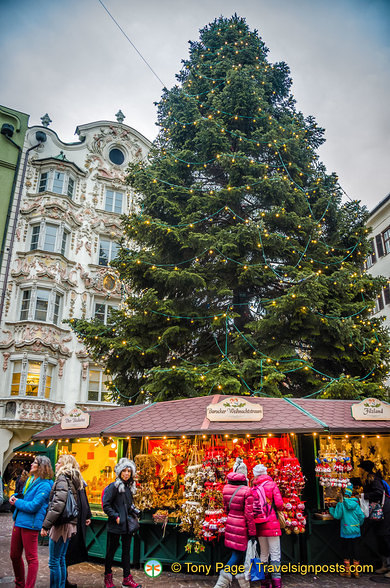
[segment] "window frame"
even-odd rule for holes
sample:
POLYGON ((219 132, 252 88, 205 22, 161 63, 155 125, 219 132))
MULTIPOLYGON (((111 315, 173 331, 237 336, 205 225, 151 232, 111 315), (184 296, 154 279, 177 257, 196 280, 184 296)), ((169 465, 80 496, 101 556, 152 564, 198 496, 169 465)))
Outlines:
POLYGON ((371 238, 371 246, 372 248, 371 253, 369 253, 364 263, 365 267, 366 270, 370 269, 376 262, 377 261, 375 245, 375 240, 371 238))
POLYGON ((110 304, 104 301, 97 299, 98 300, 95 299, 93 303, 93 318, 96 319, 100 320, 105 325, 107 325, 108 315, 110 309, 114 309, 116 310, 118 309, 118 305, 110 304), (97 312, 96 309, 97 305, 104 306, 104 316, 103 320, 97 316, 97 312))
POLYGON ((87 397, 86 402, 91 403, 97 403, 95 402, 104 403, 111 403, 111 400, 104 400, 103 395, 109 393, 109 391, 104 389, 104 382, 103 378, 109 379, 108 374, 104 374, 104 371, 102 367, 96 364, 90 363, 89 365, 88 372, 87 391, 86 395, 87 397), (99 373, 98 388, 98 399, 90 399, 90 393, 97 391, 90 390, 91 372, 99 373))
POLYGON ((41 322, 47 324, 52 324, 58 327, 62 317, 64 293, 59 289, 40 284, 33 284, 31 285, 24 285, 21 289, 21 299, 19 305, 18 321, 24 321, 41 322), (46 319, 37 318, 37 312, 43 312, 43 308, 38 308, 37 304, 38 300, 45 301, 44 297, 38 298, 39 292, 48 292, 45 314, 46 319))
POLYGON ((49 192, 59 195, 67 196, 73 200, 75 193, 77 177, 67 169, 65 170, 61 169, 61 170, 53 168, 47 169, 41 169, 38 184, 38 193, 49 192), (61 191, 55 190, 56 174, 63 174, 63 178, 61 191))
POLYGON ((112 254, 113 246, 116 247, 116 254, 119 250, 119 245, 118 243, 114 241, 101 236, 99 236, 98 251, 98 265, 104 267, 108 267, 111 261, 116 258, 116 255, 113 258, 112 254), (108 255, 107 263, 101 263, 102 258, 101 249, 101 245, 102 241, 106 242, 109 244, 108 255))
POLYGON ((382 241, 384 253, 384 255, 386 255, 390 253, 390 226, 388 226, 381 234, 382 241))
POLYGON ((124 192, 116 190, 110 189, 112 188, 106 188, 105 190, 104 209, 107 213, 108 212, 116 214, 123 214, 124 206, 125 196, 124 192), (109 192, 110 193, 112 194, 112 205, 111 209, 108 208, 107 197, 109 192), (120 197, 120 211, 116 210, 117 197, 120 197))
POLYGON ((27 398, 44 399, 49 400, 53 398, 54 392, 53 383, 55 382, 54 373, 57 363, 55 360, 47 356, 43 357, 29 356, 25 354, 22 356, 14 356, 11 361, 12 368, 11 371, 11 379, 9 389, 9 396, 13 398, 27 398), (36 393, 33 393, 32 390, 28 391, 27 386, 33 387, 34 378, 31 379, 29 384, 29 376, 35 376, 37 372, 35 372, 31 369, 33 364, 39 364, 39 374, 36 387, 36 393), (18 363, 20 366, 20 371, 14 371, 18 363), (14 376, 20 374, 18 381, 15 381, 14 376), (13 391, 13 387, 18 385, 18 388, 13 391))
POLYGON ((34 222, 30 223, 30 227, 29 250, 32 251, 38 251, 37 250, 60 254, 67 258, 69 240, 68 238, 72 231, 63 223, 50 222, 51 219, 40 219, 40 222, 34 222), (56 227, 56 232, 53 250, 47 248, 48 227, 56 227), (64 242, 64 237, 65 239, 65 245, 64 242))

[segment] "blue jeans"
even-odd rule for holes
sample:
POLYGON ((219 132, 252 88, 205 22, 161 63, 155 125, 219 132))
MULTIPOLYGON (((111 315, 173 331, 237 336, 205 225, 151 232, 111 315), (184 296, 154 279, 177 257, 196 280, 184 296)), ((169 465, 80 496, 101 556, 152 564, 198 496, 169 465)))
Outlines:
POLYGON ((66 576, 66 565, 65 558, 70 539, 68 539, 64 544, 62 536, 55 543, 50 537, 49 542, 49 563, 48 563, 50 571, 50 588, 65 588, 66 576))
POLYGON ((234 565, 241 565, 244 563, 246 551, 232 550, 231 556, 226 565, 230 567, 234 565))

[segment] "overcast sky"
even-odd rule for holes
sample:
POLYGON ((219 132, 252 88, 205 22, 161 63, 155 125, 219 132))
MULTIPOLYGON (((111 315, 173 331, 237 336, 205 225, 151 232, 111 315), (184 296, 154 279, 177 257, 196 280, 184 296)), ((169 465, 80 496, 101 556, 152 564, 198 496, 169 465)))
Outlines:
MULTIPOLYGON (((341 185, 351 198, 358 198, 371 209, 390 192, 390 0, 235 0, 110 0, 102 0, 127 34, 167 87, 173 86, 183 58, 188 56, 188 40, 197 40, 199 29, 220 15, 229 17, 235 12, 246 18, 251 29, 256 28, 270 50, 270 61, 284 60, 290 66, 297 107, 306 115, 314 115, 318 123, 326 129, 326 142, 319 152, 329 172, 335 171, 339 175, 341 185)), ((40 117, 47 112, 53 121, 51 126, 63 141, 75 141, 74 131, 77 125, 99 120, 115 120, 115 114, 120 107, 126 116, 125 122, 153 141, 157 133, 155 101, 160 99, 162 86, 115 25, 97 0, 0 0, 0 21, 2 25, 0 40, 0 104, 31 114, 30 125, 40 124, 40 117)))

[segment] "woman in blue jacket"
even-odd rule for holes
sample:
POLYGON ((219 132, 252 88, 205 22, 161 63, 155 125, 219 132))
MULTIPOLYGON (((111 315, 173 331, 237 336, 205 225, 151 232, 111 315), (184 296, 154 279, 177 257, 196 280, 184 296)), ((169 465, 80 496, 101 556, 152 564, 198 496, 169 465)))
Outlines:
POLYGON ((19 498, 15 495, 11 496, 10 503, 16 508, 13 514, 14 524, 12 533, 10 555, 12 562, 15 578, 15 588, 34 588, 38 571, 38 535, 45 517, 48 504, 50 491, 53 484, 53 472, 50 460, 45 456, 37 456, 31 465, 30 474, 23 488, 23 498, 19 498), (28 567, 26 580, 22 554, 24 549, 28 567))
POLYGON ((358 557, 358 540, 361 535, 360 526, 363 524, 365 516, 360 506, 358 498, 352 495, 354 489, 350 483, 344 491, 344 499, 334 507, 329 508, 329 513, 336 519, 340 519, 340 535, 342 539, 344 554, 344 562, 345 572, 339 574, 346 577, 351 577, 351 559, 353 562, 353 576, 359 577, 358 568, 359 564, 358 557))

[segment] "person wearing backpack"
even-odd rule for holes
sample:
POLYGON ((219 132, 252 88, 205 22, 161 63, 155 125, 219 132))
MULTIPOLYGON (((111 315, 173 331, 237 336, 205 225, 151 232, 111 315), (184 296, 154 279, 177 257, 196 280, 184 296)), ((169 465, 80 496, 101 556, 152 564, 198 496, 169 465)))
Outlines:
POLYGON ((134 505, 133 496, 136 490, 135 479, 136 467, 133 461, 126 458, 121 458, 115 468, 116 480, 104 489, 103 496, 103 510, 108 515, 107 532, 107 547, 106 551, 104 583, 105 588, 115 588, 113 581, 112 566, 115 553, 121 539, 122 545, 122 559, 123 575, 122 588, 141 588, 141 584, 136 582, 130 572, 130 549, 132 537, 139 527, 137 516, 139 512, 134 505))
POLYGON ((344 491, 344 498, 334 507, 329 507, 329 513, 336 519, 340 520, 340 535, 342 539, 343 547, 344 562, 345 572, 340 573, 341 576, 348 577, 352 575, 356 578, 360 577, 357 568, 359 566, 358 553, 358 545, 361 535, 360 526, 363 524, 365 517, 355 493, 352 484, 348 484, 344 491), (353 563, 354 571, 351 575, 351 559, 353 563))
POLYGON ((49 535, 49 554, 50 588, 65 588, 66 578, 66 553, 72 535, 77 534, 77 518, 78 514, 77 501, 77 492, 84 487, 78 464, 73 455, 65 454, 59 457, 55 467, 56 473, 56 478, 50 494, 49 505, 45 519, 42 525, 41 535, 44 537, 49 535))
POLYGON ((359 467, 364 472, 362 478, 365 478, 363 485, 364 498, 371 503, 383 504, 383 519, 376 521, 369 519, 370 524, 372 524, 375 531, 375 535, 377 539, 378 550, 382 559, 382 566, 374 572, 385 575, 385 577, 390 578, 390 499, 386 493, 386 488, 383 483, 383 479, 379 472, 374 472, 375 466, 374 462, 370 460, 365 460, 359 463, 359 467))
POLYGON ((53 471, 49 457, 37 455, 31 465, 30 475, 23 488, 23 494, 14 494, 9 501, 14 507, 13 517, 14 525, 12 533, 10 555, 14 572, 16 588, 35 588, 39 565, 38 554, 38 536, 41 529, 49 501, 50 492, 53 485, 53 471), (23 549, 27 562, 28 568, 26 579, 23 559, 23 549))
POLYGON ((68 574, 68 567, 88 560, 88 551, 86 545, 86 531, 91 522, 92 515, 88 499, 85 489, 87 485, 83 479, 83 488, 78 490, 77 495, 77 506, 79 511, 77 519, 77 533, 71 537, 65 558, 67 570, 65 588, 77 588, 77 584, 69 581, 68 574))
MULTIPOLYGON (((241 458, 237 458, 233 471, 228 474, 227 479, 227 483, 223 489, 223 498, 225 510, 227 517, 225 528, 225 546, 232 550, 231 555, 225 566, 227 568, 234 566, 238 566, 244 563, 248 540, 256 537, 256 529, 253 514, 253 500, 251 491, 248 486, 247 473, 247 467, 241 458)), ((232 584, 233 576, 230 572, 226 572, 222 569, 214 588, 227 588, 232 584)), ((246 585, 243 573, 235 576, 240 587, 246 585)))
POLYGON ((283 510, 283 500, 281 494, 277 485, 267 473, 267 468, 261 464, 257 464, 253 469, 253 474, 254 478, 252 484, 253 508, 254 518, 256 525, 256 532, 260 546, 260 559, 263 564, 269 564, 272 568, 272 574, 266 573, 265 579, 261 581, 261 588, 281 588, 282 584, 280 571, 281 559, 281 553, 280 542, 281 530, 276 510, 283 510))

